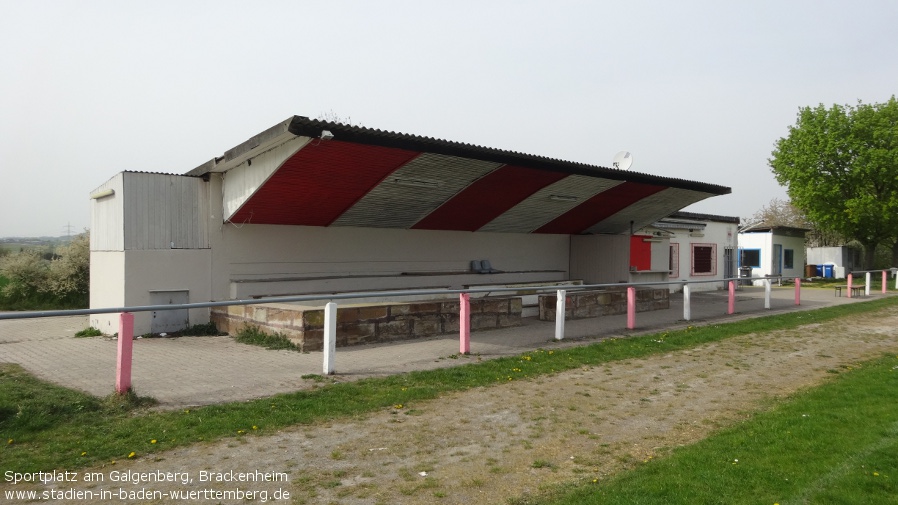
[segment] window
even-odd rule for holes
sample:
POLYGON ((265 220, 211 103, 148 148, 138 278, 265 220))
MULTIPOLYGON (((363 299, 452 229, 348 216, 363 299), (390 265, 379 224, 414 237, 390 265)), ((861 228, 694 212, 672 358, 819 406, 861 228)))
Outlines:
POLYGON ((760 249, 740 249, 739 260, 739 265, 745 267, 760 268, 760 249))
POLYGON ((784 264, 783 269, 794 269, 794 250, 790 249, 785 249, 783 252, 783 260, 784 264))
POLYGON ((691 274, 695 276, 708 275, 716 275, 716 244, 692 244, 692 270, 691 274))
POLYGON ((679 243, 670 243, 670 256, 669 265, 670 275, 670 279, 674 279, 679 277, 679 243))

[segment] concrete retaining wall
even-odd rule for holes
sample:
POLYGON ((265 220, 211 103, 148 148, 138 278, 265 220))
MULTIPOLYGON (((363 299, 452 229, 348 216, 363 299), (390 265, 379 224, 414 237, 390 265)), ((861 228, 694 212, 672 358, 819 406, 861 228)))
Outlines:
MULTIPOLYGON (((336 338, 338 347, 418 338, 459 332, 459 301, 432 301, 423 302, 368 305, 338 305, 336 338)), ((268 333, 283 333, 304 351, 317 351, 323 348, 324 307, 313 307, 285 304, 256 305, 234 306, 212 309, 211 320, 219 330, 235 334, 247 325, 253 325, 268 333)), ((471 298, 471 330, 479 330, 515 326, 521 324, 522 303, 520 297, 491 298, 471 298)))

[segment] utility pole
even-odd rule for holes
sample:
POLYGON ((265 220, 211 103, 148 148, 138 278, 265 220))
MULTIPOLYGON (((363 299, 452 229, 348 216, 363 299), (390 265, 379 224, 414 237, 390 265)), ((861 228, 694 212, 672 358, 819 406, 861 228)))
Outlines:
POLYGON ((66 231, 66 234, 68 238, 71 238, 71 234, 73 227, 69 222, 68 224, 63 227, 66 231))

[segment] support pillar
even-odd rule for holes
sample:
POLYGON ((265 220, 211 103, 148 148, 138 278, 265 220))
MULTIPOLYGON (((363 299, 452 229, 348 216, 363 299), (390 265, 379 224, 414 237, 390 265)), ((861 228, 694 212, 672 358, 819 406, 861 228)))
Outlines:
POLYGON ((325 305, 324 316, 324 336, 323 349, 324 353, 323 364, 323 373, 326 375, 331 375, 335 373, 334 361, 336 346, 336 328, 337 306, 336 302, 329 302, 325 305))
POLYGON ((731 315, 735 313, 735 281, 730 279, 728 287, 728 305, 727 314, 731 315))
POLYGON ((691 288, 688 283, 683 285, 683 318, 686 322, 691 320, 691 288))
POLYGON ((847 276, 847 297, 850 298, 852 297, 853 274, 849 273, 847 276))
POLYGON ((865 275, 865 296, 869 296, 871 291, 871 281, 872 277, 871 272, 867 271, 865 275))
POLYGON ((131 388, 133 338, 134 316, 130 313, 124 312, 119 314, 119 326, 117 346, 117 359, 116 382, 115 391, 119 394, 126 394, 131 388))
POLYGON ((460 311, 459 315, 460 337, 459 353, 465 355, 470 354, 470 330, 471 326, 470 317, 470 293, 460 293, 460 311))
POLYGON ((632 286, 627 288, 627 329, 635 329, 636 319, 636 288, 632 286))
POLYGON ((555 318, 555 340, 562 340, 564 337, 565 322, 566 314, 566 290, 557 290, 557 295, 555 318))
POLYGON ((765 281, 765 296, 764 309, 771 309, 771 293, 772 285, 771 281, 768 277, 765 281))

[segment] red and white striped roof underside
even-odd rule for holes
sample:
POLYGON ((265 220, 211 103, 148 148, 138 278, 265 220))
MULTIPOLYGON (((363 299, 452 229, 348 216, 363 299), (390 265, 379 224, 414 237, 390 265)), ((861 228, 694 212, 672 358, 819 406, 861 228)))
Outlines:
POLYGON ((622 233, 651 223, 713 194, 698 191, 584 175, 570 174, 445 155, 332 140, 304 139, 302 149, 285 155, 285 159, 264 183, 247 194, 227 221, 237 223, 318 226, 331 226, 553 234, 622 233))

